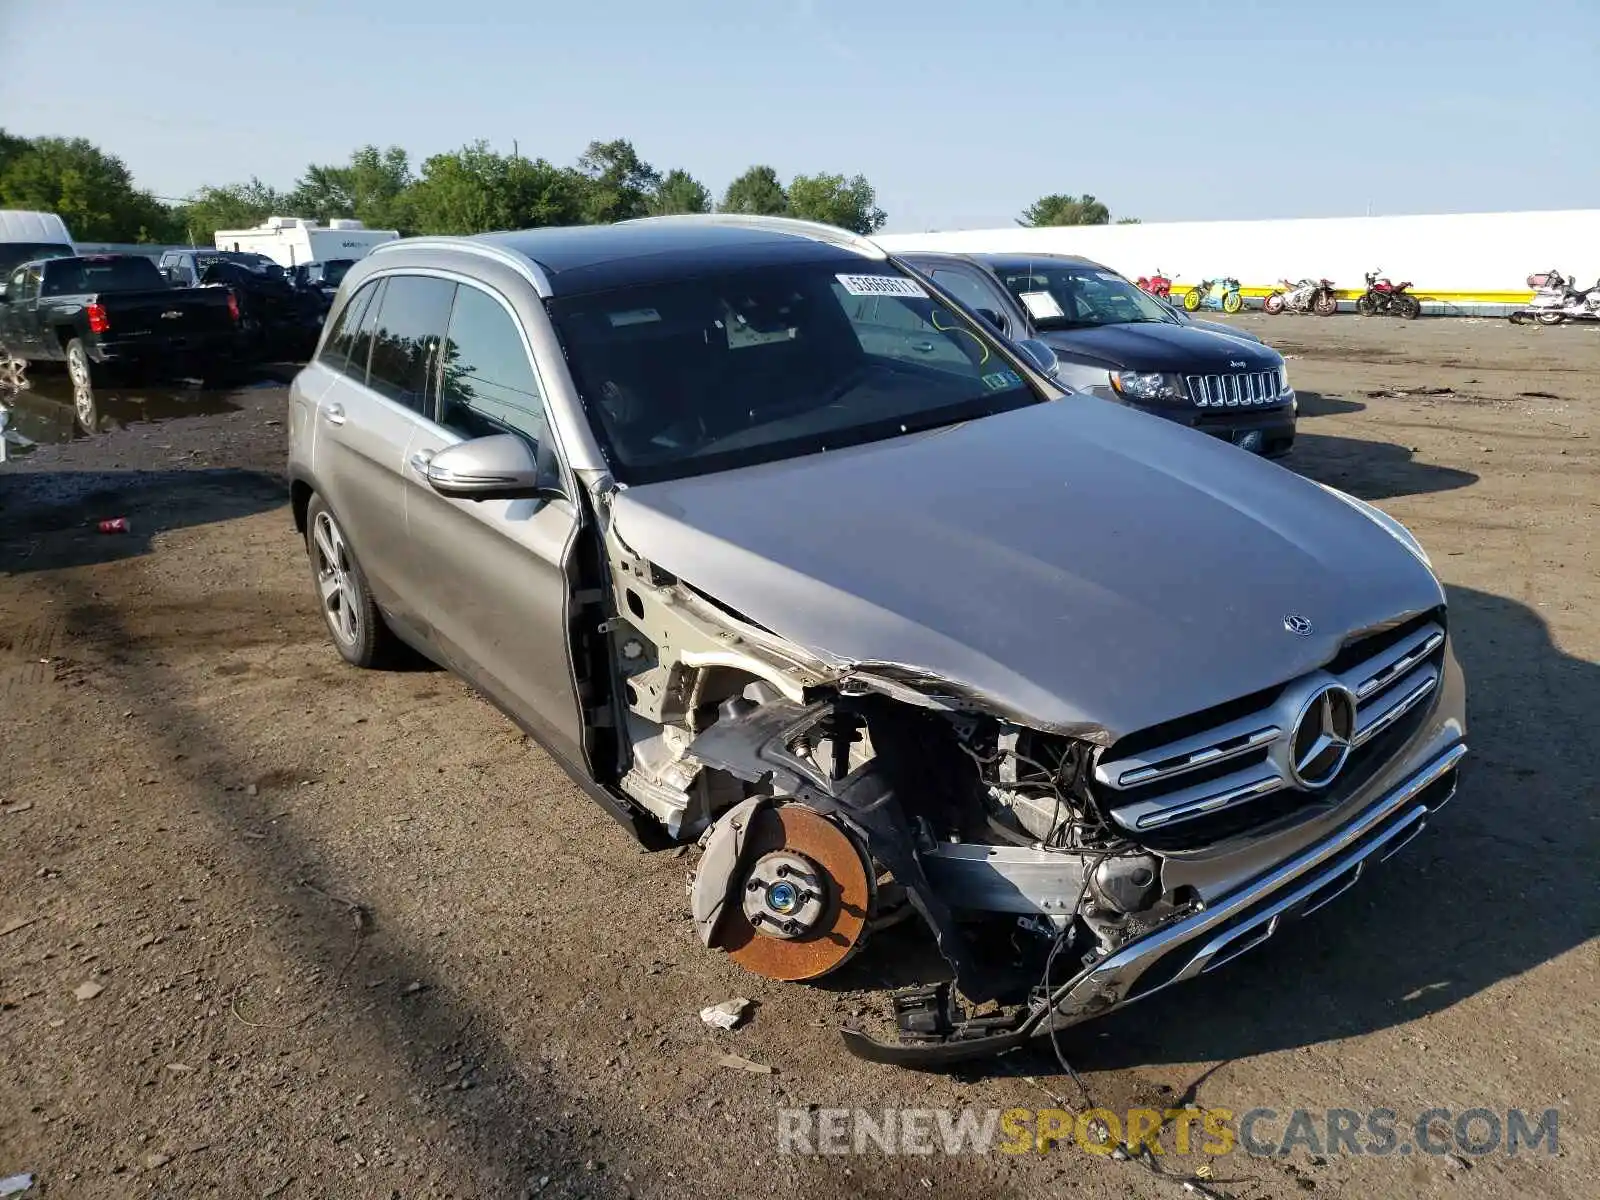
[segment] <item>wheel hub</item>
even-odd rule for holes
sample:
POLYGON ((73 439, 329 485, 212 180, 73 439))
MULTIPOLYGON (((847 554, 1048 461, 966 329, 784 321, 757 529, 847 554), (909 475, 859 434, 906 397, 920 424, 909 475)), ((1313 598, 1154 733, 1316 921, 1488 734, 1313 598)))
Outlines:
POLYGON ((827 895, 825 883, 815 864, 801 855, 787 851, 779 851, 765 855, 756 862, 745 885, 743 904, 745 916, 757 933, 768 937, 797 938, 812 931, 823 917, 827 895))

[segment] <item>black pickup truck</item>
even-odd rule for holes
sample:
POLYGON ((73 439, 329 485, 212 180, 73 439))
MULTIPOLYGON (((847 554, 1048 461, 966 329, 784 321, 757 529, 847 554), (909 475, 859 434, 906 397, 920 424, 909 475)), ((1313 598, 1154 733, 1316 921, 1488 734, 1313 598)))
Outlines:
POLYGON ((19 265, 5 278, 0 297, 0 342, 12 357, 30 362, 65 362, 75 384, 87 386, 112 369, 127 368, 162 374, 206 374, 226 368, 235 358, 239 340, 238 298, 227 288, 173 288, 150 259, 134 255, 56 257, 19 265))
POLYGON ((1248 335, 1197 327, 1108 268, 1084 259, 1062 255, 910 252, 897 257, 1014 340, 1037 338, 1050 346, 1059 360, 1058 379, 1074 389, 1174 421, 1272 458, 1290 451, 1295 438, 1297 403, 1280 354, 1248 335))

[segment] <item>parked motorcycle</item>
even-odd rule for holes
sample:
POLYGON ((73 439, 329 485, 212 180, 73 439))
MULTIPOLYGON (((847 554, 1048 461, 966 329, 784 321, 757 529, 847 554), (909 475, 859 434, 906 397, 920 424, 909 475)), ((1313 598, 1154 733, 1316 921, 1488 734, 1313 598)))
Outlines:
POLYGON ((1527 277, 1528 287, 1535 289, 1535 295, 1527 308, 1512 312, 1508 317, 1512 323, 1519 324, 1530 319, 1545 325, 1556 325, 1568 320, 1600 320, 1600 282, 1586 290, 1578 290, 1569 279, 1555 270, 1527 277))
POLYGON ((1365 275, 1366 291, 1356 302, 1356 311, 1362 315, 1392 315, 1411 321, 1421 314, 1421 303, 1407 291, 1412 285, 1411 280, 1395 284, 1376 270, 1365 275))
POLYGON ((1165 276, 1158 267, 1156 271, 1152 276, 1139 276, 1135 282, 1138 288, 1163 300, 1170 300, 1172 280, 1165 276))
POLYGON ((1244 307, 1239 280, 1231 278, 1206 279, 1183 296, 1183 306, 1186 311, 1193 312, 1201 309, 1218 310, 1231 314, 1239 312, 1244 307))
POLYGON ((1338 302, 1333 281, 1326 279, 1316 280, 1305 278, 1295 284, 1284 278, 1279 288, 1270 293, 1263 302, 1263 309, 1267 314, 1275 315, 1285 312, 1303 313, 1312 312, 1320 316, 1331 316, 1337 311, 1338 302))

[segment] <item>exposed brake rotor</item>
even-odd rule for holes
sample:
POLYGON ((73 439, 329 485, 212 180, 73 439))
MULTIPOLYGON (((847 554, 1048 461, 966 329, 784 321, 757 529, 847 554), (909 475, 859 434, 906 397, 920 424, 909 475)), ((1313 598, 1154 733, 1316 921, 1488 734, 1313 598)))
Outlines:
POLYGON ((842 965, 862 943, 875 898, 875 881, 863 852, 844 830, 815 811, 797 803, 763 809, 756 815, 746 838, 744 860, 750 867, 737 884, 737 903, 730 902, 719 933, 719 945, 746 970, 785 982, 815 979, 842 965))

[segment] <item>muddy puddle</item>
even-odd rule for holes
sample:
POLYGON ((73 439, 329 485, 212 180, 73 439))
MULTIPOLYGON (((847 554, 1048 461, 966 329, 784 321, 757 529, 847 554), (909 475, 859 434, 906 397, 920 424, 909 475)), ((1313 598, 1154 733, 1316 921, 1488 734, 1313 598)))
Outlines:
POLYGON ((4 441, 5 457, 23 457, 37 445, 61 443, 103 434, 131 426, 153 424, 184 418, 238 411, 241 406, 230 399, 239 389, 208 389, 180 382, 90 387, 76 386, 65 374, 43 373, 29 375, 21 387, 0 386, 0 436, 4 441))

